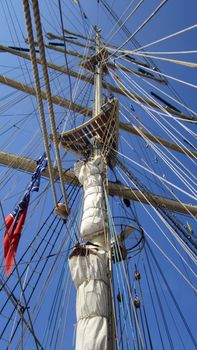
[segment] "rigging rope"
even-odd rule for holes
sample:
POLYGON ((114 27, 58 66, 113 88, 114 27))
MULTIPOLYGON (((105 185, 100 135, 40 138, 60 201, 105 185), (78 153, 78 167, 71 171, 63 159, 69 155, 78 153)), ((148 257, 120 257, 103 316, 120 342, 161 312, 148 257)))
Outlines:
POLYGON ((145 306, 144 303, 144 298, 143 298, 141 282, 140 283, 141 276, 139 272, 137 271, 137 267, 135 264, 135 277, 137 280, 138 285, 140 293, 141 300, 143 312, 144 314, 145 321, 148 334, 149 343, 150 345, 150 349, 153 350, 153 345, 151 337, 150 330, 147 317, 146 312, 145 306))
POLYGON ((145 264, 143 262, 144 273, 145 271, 145 276, 148 287, 148 288, 150 295, 151 300, 154 314, 156 322, 156 323, 158 330, 160 341, 161 341, 162 349, 165 350, 162 334, 161 327, 160 329, 160 324, 157 311, 156 312, 155 304, 152 293, 152 288, 150 287, 150 283, 147 272, 145 264))
MULTIPOLYGON (((118 25, 123 15, 123 13, 120 18, 114 27, 110 32, 110 34, 113 33, 110 38, 108 36, 107 41, 108 42, 110 42, 115 35, 119 32, 128 20, 133 15, 143 2, 145 0, 140 0, 136 6, 130 13, 127 17, 122 23, 122 20, 119 27, 114 33, 114 29, 116 25, 118 25)), ((128 6, 130 7, 133 3, 135 1, 131 1, 133 2, 128 6)), ((126 13, 126 10, 125 11, 126 13)))
POLYGON ((194 345, 195 348, 196 346, 196 342, 194 337, 186 320, 175 297, 173 294, 169 284, 167 281, 161 268, 152 249, 151 248, 149 243, 147 241, 147 247, 158 270, 164 282, 171 297, 178 312, 185 327, 194 345))
POLYGON ((63 37, 64 49, 65 49, 64 54, 66 65, 68 72, 69 88, 70 98, 72 104, 73 102, 72 91, 71 78, 69 72, 69 68, 68 64, 67 55, 66 51, 67 51, 66 43, 64 33, 63 19, 62 12, 61 0, 58 0, 59 13, 60 17, 61 27, 63 37))
POLYGON ((167 322, 165 316, 162 304, 160 297, 155 280, 151 265, 147 254, 146 250, 145 248, 145 253, 148 264, 149 269, 151 276, 154 287, 155 293, 156 291, 156 296, 158 301, 160 310, 164 325, 165 330, 168 338, 169 344, 171 349, 174 350, 174 346, 172 340, 169 330, 167 322))
POLYGON ((165 40, 176 36, 184 33, 191 30, 196 28, 197 26, 197 24, 190 26, 183 29, 174 33, 159 39, 143 46, 133 51, 143 50, 141 49, 143 49, 150 46, 155 45, 153 44, 159 43, 165 40))
POLYGON ((167 1, 168 0, 163 0, 156 8, 146 20, 134 31, 135 32, 131 34, 127 40, 126 40, 116 49, 115 50, 114 54, 120 50, 124 46, 141 30, 150 20, 160 9, 167 1))
POLYGON ((40 17, 38 1, 37 0, 33 0, 32 2, 35 21, 35 22, 37 33, 38 44, 40 52, 40 57, 42 64, 43 74, 45 82, 47 98, 51 127, 52 131, 55 150, 57 161, 57 165, 59 173, 62 191, 64 200, 64 204, 68 215, 69 211, 67 204, 67 198, 65 189, 64 184, 63 173, 62 171, 60 155, 58 145, 58 140, 56 130, 55 119, 54 114, 53 105, 51 97, 51 92, 48 74, 47 68, 47 64, 46 60, 45 51, 43 40, 42 29, 40 17))
MULTIPOLYGON (((155 211, 159 213, 159 216, 164 217, 165 216, 166 223, 168 228, 171 228, 171 226, 168 221, 167 219, 171 219, 169 220, 174 224, 175 228, 172 228, 172 229, 172 234, 174 230, 180 236, 179 231, 189 240, 186 243, 180 235, 182 241, 186 244, 184 248, 187 248, 187 252, 194 262, 196 260, 195 257, 196 252, 195 247, 196 249, 196 243, 184 230, 173 218, 167 210, 160 205, 161 206, 157 205, 156 206, 157 209, 154 208, 155 211), (187 247, 188 243, 192 245, 187 247)), ((136 178, 134 174, 130 174, 132 173, 122 164, 122 162, 117 159, 118 164, 122 170, 126 175, 135 185, 147 199, 149 204, 152 206, 151 201, 152 200, 154 204, 154 198, 153 200, 152 195, 148 190, 141 182, 140 180, 136 178)), ((183 259, 186 265, 189 267, 186 261, 183 259)), ((173 248, 177 251, 178 255, 179 253, 175 247, 173 248)))
MULTIPOLYGON (((136 52, 131 50, 130 52, 128 50, 128 53, 132 53, 131 54, 144 57, 148 57, 172 63, 184 66, 192 68, 196 68, 197 67, 197 63, 193 62, 185 61, 174 59, 167 58, 161 57, 160 57, 146 53, 138 51, 136 52)), ((161 75, 173 79, 175 79, 171 77, 162 73, 160 73, 161 75)), ((153 71, 151 68, 150 71, 153 71)), ((149 70, 148 67, 147 70, 149 70)))
POLYGON ((52 190, 53 195, 55 204, 56 207, 57 205, 57 199, 55 187, 54 182, 54 178, 52 169, 52 165, 51 161, 50 152, 48 141, 48 137, 46 124, 42 99, 42 96, 40 83, 38 70, 37 65, 33 34, 32 27, 30 11, 28 0, 23 0, 24 11, 25 15, 26 23, 28 34, 28 39, 30 47, 30 52, 33 70, 34 77, 36 88, 36 93, 38 101, 39 110, 42 129, 45 147, 48 161, 48 167, 52 190))
MULTIPOLYGON (((169 128, 164 126, 161 122, 161 121, 156 118, 150 111, 150 110, 139 101, 135 98, 133 94, 130 94, 130 90, 125 86, 124 87, 124 94, 132 100, 134 99, 134 101, 142 107, 150 116, 170 137, 174 142, 178 142, 179 143, 183 153, 185 153, 188 157, 188 153, 190 154, 191 152, 188 148, 186 153, 185 151, 185 147, 181 141, 169 130, 169 128)), ((145 96, 150 97, 150 101, 155 103, 155 106, 163 111, 168 115, 170 115, 168 111, 161 104, 157 102, 145 92, 145 90, 141 88, 138 84, 133 81, 124 73, 123 73, 126 78, 131 84, 132 85, 145 96)), ((183 138, 183 135, 165 119, 163 118, 161 114, 160 115, 161 117, 165 122, 183 138)), ((113 79, 116 83, 117 85, 117 82, 112 73, 110 72, 111 75, 113 79)), ((142 101, 146 104, 146 100, 142 97, 142 101)), ((173 158, 177 159, 176 158, 169 150, 168 153, 172 154, 173 158)), ((138 132, 141 133, 141 132, 138 128, 138 132)), ((159 140, 158 141, 160 144, 159 140)))
MULTIPOLYGON (((187 246, 185 244, 184 247, 182 241, 180 241, 174 233, 174 231, 171 227, 159 212, 159 211, 156 210, 148 199, 147 196, 144 195, 143 191, 140 190, 140 192, 144 198, 146 198, 147 201, 154 211, 160 218, 164 223, 173 235, 184 248, 187 253, 194 262, 196 261, 196 260, 192 253, 189 251, 187 246)), ((158 223, 149 212, 146 208, 143 203, 141 203, 143 207, 148 214, 162 233, 168 241, 173 248, 192 272, 194 275, 195 273, 194 272, 183 257, 181 255, 166 235, 158 223)), ((168 256, 159 248, 162 253, 172 264, 175 268, 182 276, 191 287, 195 290, 195 288, 190 282, 181 272, 168 256)), ((137 187, 134 181, 131 180, 131 177, 126 174, 127 177, 131 182, 137 189, 137 187)), ((135 196, 139 199, 136 193, 135 196)), ((158 245, 154 242, 155 245, 157 246, 158 245)), ((127 184, 128 186, 128 183, 124 180, 127 184)))
MULTIPOLYGON (((40 256, 40 258, 33 269, 31 275, 28 280, 24 290, 25 291, 29 285, 31 279, 36 277, 34 275, 39 264, 42 259, 42 257, 46 250, 48 246, 49 242, 51 243, 51 240, 54 235, 54 233, 57 229, 57 225, 59 224, 61 220, 59 220, 51 235, 47 241, 45 247, 42 252, 40 256)), ((32 287, 32 291, 28 299, 28 304, 35 290, 39 280, 45 267, 47 263, 48 259, 46 259, 42 268, 38 275, 38 278, 34 287, 32 287)), ((48 254, 48 256, 50 256, 53 249, 54 245, 58 239, 58 233, 53 244, 51 244, 50 243, 51 248, 48 254)), ((37 252, 39 248, 39 245, 34 251, 33 255, 31 256, 30 261, 30 263, 37 252)), ((20 319, 17 324, 13 335, 12 340, 20 323, 20 319)), ((9 300, 8 298, 0 312, 1 314, 9 300)), ((16 287, 19 283, 19 279, 12 290, 12 293, 16 288, 16 287)), ((45 239, 40 242, 42 243, 40 244, 45 243, 46 237, 46 233, 45 235, 45 239)), ((26 266, 20 278, 22 279, 22 277, 26 270, 26 266)), ((7 281, 3 284, 2 288, 4 288, 7 283, 7 281)), ((4 333, 7 327, 8 323, 7 324, 1 335, 4 333)), ((14 309, 10 316, 10 320, 12 316, 15 310, 14 309)), ((54 223, 57 219, 56 215, 53 221, 54 223)), ((46 232, 50 232, 50 226, 46 232)), ((52 211, 49 215, 49 216, 53 213, 53 209, 52 211)), ((49 220, 47 219, 43 225, 49 220)), ((34 241, 37 237, 37 236, 33 239, 34 241)), ((28 246, 30 247, 33 245, 31 244, 28 246)), ((62 226, 63 228, 64 224, 63 222, 62 226)))
MULTIPOLYGON (((134 315, 139 335, 142 348, 143 350, 144 348, 144 346, 141 331, 139 325, 135 308, 132 297, 130 286, 124 263, 121 250, 120 249, 120 245, 118 241, 117 236, 115 233, 115 229, 109 204, 106 192, 104 192, 105 194, 105 199, 107 207, 108 214, 109 220, 110 239, 115 242, 116 242, 115 247, 116 254, 117 256, 120 255, 121 257, 121 263, 124 274, 125 279, 126 281, 126 285, 129 295, 134 315)), ((125 288, 125 285, 123 279, 122 274, 120 271, 120 275, 122 282, 123 287, 125 288)), ((128 310, 129 310, 127 298, 126 300, 127 306, 128 310)), ((118 263, 118 267, 119 269, 119 265, 118 263)), ((130 318, 130 322, 131 324, 131 320, 130 318)), ((125 294, 126 296, 126 291, 125 294)), ((132 325, 131 328, 132 330, 132 325)))

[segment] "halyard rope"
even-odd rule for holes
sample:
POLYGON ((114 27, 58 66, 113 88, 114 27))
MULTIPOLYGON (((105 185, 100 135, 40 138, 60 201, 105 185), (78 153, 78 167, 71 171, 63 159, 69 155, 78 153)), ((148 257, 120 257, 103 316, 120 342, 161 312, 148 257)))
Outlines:
POLYGON ((48 74, 47 68, 47 64, 46 60, 45 51, 43 40, 42 29, 39 10, 38 2, 37 0, 33 0, 32 2, 37 35, 38 44, 40 52, 40 57, 42 65, 43 73, 46 89, 46 91, 48 106, 51 127, 53 138, 55 150, 57 161, 57 165, 59 173, 62 191, 63 196, 65 205, 67 211, 68 213, 67 198, 66 193, 64 185, 63 173, 62 171, 60 155, 58 145, 58 140, 56 130, 55 120, 53 106, 51 96, 51 92, 48 74))
POLYGON ((35 49, 34 42, 32 27, 30 12, 30 10, 28 0, 23 0, 24 11, 25 15, 26 25, 28 34, 28 38, 30 49, 30 53, 33 70, 37 98, 41 123, 43 135, 45 147, 46 152, 48 160, 48 168, 51 184, 54 199, 55 205, 56 207, 57 205, 57 199, 54 182, 54 178, 53 173, 49 147, 47 131, 43 105, 41 88, 40 83, 38 69, 37 65, 35 49))

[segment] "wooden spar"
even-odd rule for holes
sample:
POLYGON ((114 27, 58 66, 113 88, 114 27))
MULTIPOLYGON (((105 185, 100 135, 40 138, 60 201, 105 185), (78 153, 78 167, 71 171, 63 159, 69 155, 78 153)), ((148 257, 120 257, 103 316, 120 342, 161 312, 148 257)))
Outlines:
MULTIPOLYGON (((181 153, 185 153, 192 157, 197 157, 197 152, 191 151, 187 148, 183 146, 182 147, 177 144, 174 143, 164 139, 162 137, 154 135, 144 130, 142 131, 146 138, 155 143, 158 143, 168 148, 172 149, 181 153)), ((138 132, 138 128, 130 124, 126 124, 120 121, 119 123, 119 127, 123 130, 141 137, 140 130, 138 132)))
MULTIPOLYGON (((161 109, 156 102, 140 96, 134 93, 128 92, 130 91, 126 92, 125 91, 117 87, 115 87, 109 84, 107 84, 108 88, 112 90, 111 91, 131 98, 134 102, 139 102, 146 105, 151 106, 158 109, 161 109)), ((178 116, 182 119, 193 120, 193 117, 186 115, 166 106, 162 105, 162 109, 165 111, 178 116)), ((105 84, 102 85, 105 87, 105 84)))
MULTIPOLYGON (((15 169, 21 170, 27 172, 32 173, 36 170, 35 169, 37 162, 32 159, 5 152, 0 152, 0 164, 8 166, 15 169)), ((64 179, 65 182, 71 183, 71 182, 76 185, 79 185, 78 181, 73 172, 69 171, 63 169, 64 179)), ((59 179, 59 175, 57 167, 56 166, 53 170, 54 179, 56 180, 59 179)), ((49 174, 47 169, 43 174, 44 176, 49 177, 49 174)))
POLYGON ((81 46, 79 47, 83 47, 93 50, 95 50, 95 47, 90 45, 87 45, 75 40, 71 40, 66 38, 66 37, 55 35, 51 33, 47 33, 46 35, 47 39, 51 40, 56 39, 61 40, 65 40, 65 42, 68 42, 74 45, 81 46))
POLYGON ((78 57, 83 59, 84 57, 84 55, 83 55, 78 52, 70 50, 65 49, 60 47, 54 46, 50 44, 45 44, 45 48, 55 51, 60 52, 65 54, 69 54, 73 56, 78 57))
MULTIPOLYGON (((93 77, 92 75, 92 80, 91 82, 91 78, 85 75, 81 74, 79 76, 78 72, 74 71, 70 69, 63 68, 62 66, 56 65, 51 62, 47 62, 47 67, 48 67, 54 70, 61 72, 65 74, 68 74, 76 78, 89 82, 93 84, 93 77)), ((0 46, 0 51, 5 52, 7 52, 16 56, 26 59, 30 61, 31 59, 30 55, 26 53, 1 45, 0 46)), ((160 83, 166 83, 165 81, 159 78, 155 77, 148 76, 145 74, 129 68, 119 65, 119 66, 123 71, 135 74, 140 76, 157 81, 160 83)), ((54 47, 49 45, 45 45, 46 48, 54 49, 56 51, 62 52, 72 55, 76 57, 83 58, 84 56, 78 53, 73 52, 75 51, 70 51, 54 47)), ((117 67, 114 64, 108 63, 107 66, 113 69, 117 67)), ((41 64, 41 61, 38 57, 36 60, 38 64, 41 64)))
MULTIPOLYGON (((47 39, 51 40, 56 39, 63 41, 64 39, 67 42, 71 43, 75 45, 91 49, 91 50, 95 50, 95 47, 93 46, 87 45, 84 43, 82 43, 78 41, 69 39, 65 37, 57 35, 51 33, 47 33, 46 35, 47 39)), ((106 48, 110 48, 117 49, 115 46, 111 46, 110 44, 110 46, 103 44, 106 48)), ((87 37, 86 40, 89 40, 87 37)))
MULTIPOLYGON (((68 74, 76 78, 80 78, 82 80, 89 82, 94 83, 93 76, 92 78, 92 82, 90 77, 80 74, 79 76, 79 73, 70 69, 63 68, 62 66, 56 65, 51 62, 47 62, 47 67, 65 74, 68 74)), ((30 55, 13 49, 0 45, 0 51, 4 51, 8 52, 12 54, 28 60, 31 61, 31 59, 30 55)), ((36 62, 39 64, 41 64, 41 60, 38 58, 37 57, 36 62)))
POLYGON ((195 206, 174 200, 158 195, 156 195, 152 193, 143 192, 143 194, 137 189, 128 188, 128 187, 121 184, 121 185, 115 183, 109 182, 109 192, 111 196, 120 196, 126 199, 127 199, 140 202, 145 204, 149 204, 148 201, 153 205, 155 208, 157 202, 157 207, 163 207, 170 211, 173 211, 186 214, 187 215, 189 215, 188 210, 190 211, 192 215, 196 216, 197 214, 197 206, 195 206), (152 198, 151 200, 150 198, 150 193, 152 198), (148 200, 145 197, 148 197, 148 200))
MULTIPOLYGON (((188 209, 192 215, 197 216, 197 207, 186 203, 181 203, 175 200, 170 199, 159 195, 151 194, 153 202, 151 202, 150 193, 146 195, 148 195, 149 200, 154 207, 157 203, 158 207, 163 207, 171 211, 175 211, 189 216, 188 209)), ((8 166, 15 169, 20 170, 27 172, 33 173, 35 169, 36 165, 36 161, 29 158, 22 157, 12 154, 4 152, 0 152, 0 164, 8 166)), ((139 201, 145 204, 148 204, 147 200, 144 197, 139 190, 130 188, 121 184, 117 184, 109 181, 109 194, 112 196, 119 196, 130 200, 139 201)), ((74 185, 79 185, 78 181, 73 172, 63 169, 63 177, 65 182, 70 183, 74 185)), ((54 168, 54 178, 59 179, 58 171, 57 168, 54 168)), ((48 170, 43 173, 44 176, 49 177, 48 170)), ((147 192, 144 192, 145 197, 147 192)))
MULTIPOLYGON (((140 76, 150 79, 151 79, 163 84, 167 84, 166 80, 164 80, 161 78, 156 77, 154 76, 150 76, 146 74, 139 71, 134 70, 126 67, 119 64, 118 67, 122 69, 121 70, 140 76)), ((113 69, 116 68, 117 70, 117 66, 111 63, 107 63, 107 66, 113 69)))
MULTIPOLYGON (((121 89, 110 84, 107 84, 103 82, 103 87, 107 89, 107 87, 110 91, 132 98, 136 103, 136 101, 153 107, 158 109, 159 108, 157 103, 146 98, 142 98, 142 97, 136 94, 129 92, 125 92, 121 89)), ((46 65, 50 68, 54 69, 61 72, 65 74, 69 74, 74 77, 88 82, 89 83, 94 84, 94 79, 85 75, 79 74, 77 72, 70 69, 63 68, 54 64, 50 62, 46 65)), ((0 51, 6 51, 12 54, 22 57, 26 59, 30 60, 30 55, 21 52, 17 52, 16 50, 10 48, 6 48, 6 50, 4 46, 0 45, 0 51)), ((193 118, 189 116, 175 110, 167 106, 162 106, 162 108, 166 111, 170 113, 178 116, 183 119, 190 119, 192 120, 193 118)), ((37 59, 37 63, 41 64, 40 63, 40 59, 37 59)), ((132 72, 136 74, 135 70, 132 72)))
POLYGON ((83 36, 83 35, 70 31, 69 31, 66 29, 64 29, 64 33, 76 36, 88 41, 94 42, 95 44, 95 39, 83 36))
MULTIPOLYGON (((95 48, 96 47, 87 45, 84 43, 82 43, 75 40, 71 40, 65 37, 56 35, 51 33, 47 33, 46 36, 49 40, 57 39, 62 41, 65 40, 65 41, 73 44, 74 45, 80 46, 86 48, 88 48, 92 50, 95 50, 95 48)), ((90 38, 88 38, 80 34, 77 34, 73 32, 71 32, 64 30, 66 33, 74 35, 82 38, 88 41, 95 42, 95 40, 90 38)), ((116 46, 110 45, 104 43, 101 45, 105 46, 105 48, 115 49, 116 51, 118 48, 116 46)), ((133 62, 135 64, 137 64, 148 67, 147 65, 140 61, 137 61, 136 58, 133 62)), ((118 56, 113 54, 114 57, 118 57, 118 56)), ((131 64, 131 61, 129 61, 130 62, 131 64)))
MULTIPOLYGON (((77 57, 84 58, 84 55, 80 54, 80 53, 75 51, 69 50, 55 46, 50 43, 51 44, 45 44, 45 47, 51 50, 52 50, 64 53, 64 54, 66 53, 77 57)), ((146 67, 148 68, 147 65, 139 61, 135 60, 136 61, 131 61, 128 59, 124 57, 122 58, 121 56, 121 59, 127 62, 135 64, 139 66, 146 67)), ((108 67, 109 66, 113 68, 116 68, 116 66, 112 63, 108 63, 108 67)), ((162 83, 166 83, 166 80, 160 78, 156 78, 155 76, 155 79, 161 80, 162 83)), ((130 68, 128 68, 124 66, 121 66, 121 69, 125 71, 130 68)), ((143 74, 143 75, 147 77, 148 76, 144 74, 137 71, 134 71, 140 73, 139 75, 143 74)), ((118 58, 118 56, 114 55, 114 56, 118 58)))
MULTIPOLYGON (((113 92, 129 97, 135 102, 139 102, 158 109, 159 108, 157 104, 157 103, 154 102, 148 99, 142 97, 134 93, 128 92, 127 93, 120 89, 120 88, 113 86, 109 84, 103 83, 103 87, 110 90, 112 92, 113 92)), ((13 80, 1 75, 0 78, 0 82, 6 85, 13 86, 11 87, 17 88, 16 86, 18 85, 18 89, 20 90, 31 94, 33 95, 35 94, 24 90, 22 87, 24 85, 25 89, 31 91, 28 89, 33 89, 29 87, 27 88, 26 89, 27 85, 20 83, 16 82, 18 81, 13 80), (21 88, 19 87, 21 84, 21 88)), ((74 76, 88 82, 89 83, 93 84, 94 83, 93 78, 91 79, 84 75, 80 75, 76 72, 69 69, 69 70, 59 67, 64 70, 62 71, 65 73, 73 74, 73 76, 74 76)), ((192 120, 193 118, 187 115, 181 113, 170 108, 166 106, 162 106, 162 108, 166 111, 170 113, 178 116, 183 119, 192 120)), ((21 52, 20 55, 22 55, 23 54, 21 52)), ((57 97, 61 99, 60 97, 56 96, 57 97)), ((52 62, 51 65, 53 65, 52 62)), ((72 109, 71 106, 70 109, 72 109)))
MULTIPOLYGON (((62 107, 70 109, 78 113, 83 115, 90 116, 92 115, 92 111, 89 109, 85 107, 83 107, 75 103, 70 102, 70 100, 65 99, 59 96, 53 95, 52 97, 51 95, 52 101, 53 103, 62 107)), ((36 90, 28 85, 22 83, 8 78, 4 76, 0 75, 0 83, 4 84, 11 87, 34 96, 36 96, 36 90)), ((45 91, 41 91, 43 99, 47 99, 46 93, 45 91)))
MULTIPOLYGON (((64 54, 66 53, 83 59, 84 57, 84 55, 80 54, 81 53, 75 51, 69 50, 55 46, 54 46, 51 44, 45 44, 45 47, 51 50, 52 50, 64 53, 64 54)), ((121 59, 127 62, 135 64, 140 66, 147 67, 147 65, 141 62, 136 60, 131 62, 130 60, 123 57, 121 59)), ((108 63, 108 66, 112 66, 110 67, 115 68, 117 67, 113 64, 111 63, 108 63)), ((126 71, 127 67, 121 66, 121 69, 126 71)), ((161 79, 159 78, 154 78, 157 79, 161 79)), ((113 55, 116 57, 119 57, 117 56, 113 55)), ((164 82, 164 80, 161 81, 164 82)), ((147 78, 147 75, 146 76, 147 78)), ((166 81, 165 82, 166 84, 166 81)))
MULTIPOLYGON (((52 102, 56 105, 58 105, 64 108, 67 108, 73 111, 83 115, 87 117, 91 117, 92 115, 92 110, 88 108, 75 103, 72 103, 68 100, 56 95, 52 95, 52 102)), ((160 137, 147 132, 143 132, 147 138, 156 143, 162 144, 163 145, 169 148, 177 151, 184 154, 184 152, 191 156, 195 158, 197 156, 197 152, 191 151, 190 151, 185 147, 181 147, 160 137)), ((22 83, 8 78, 0 75, 0 83, 4 84, 21 91, 28 94, 35 96, 36 96, 36 90, 28 85, 22 83)), ((121 129, 140 137, 142 136, 137 132, 136 128, 133 127, 132 124, 126 124, 120 121, 119 126, 121 129)), ((46 92, 42 90, 42 96, 46 101, 46 92)))
MULTIPOLYGON (((92 46, 86 45, 82 43, 75 40, 72 40, 65 38, 65 41, 73 44, 74 45, 82 47, 92 49, 90 50, 94 50, 96 49, 92 46)), ((145 67, 150 67, 147 64, 137 60, 137 59, 132 60, 134 61, 129 60, 125 55, 124 57, 120 57, 121 59, 130 63, 136 64, 145 67)), ((50 39, 54 40, 53 39, 63 40, 63 37, 61 36, 55 36, 55 35, 51 33, 47 33, 49 34, 49 37, 47 37, 50 41, 50 39)), ((104 46, 107 48, 111 48, 116 49, 116 47, 114 46, 105 45, 105 43, 103 43, 103 47, 104 46)), ((115 54, 113 54, 113 57, 115 57, 119 58, 119 56, 115 54)))

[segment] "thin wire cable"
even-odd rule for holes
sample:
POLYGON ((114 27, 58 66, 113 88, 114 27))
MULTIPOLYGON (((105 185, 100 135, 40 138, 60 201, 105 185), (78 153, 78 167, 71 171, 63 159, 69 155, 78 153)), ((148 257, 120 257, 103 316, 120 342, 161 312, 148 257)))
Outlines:
MULTIPOLYGON (((162 233, 169 243, 185 263, 191 271, 191 268, 186 261, 181 255, 180 253, 173 244, 162 229, 157 222, 150 213, 142 202, 141 203, 141 204, 145 210, 162 233)), ((177 239, 177 235, 171 227, 161 215, 154 207, 150 202, 146 195, 140 190, 141 195, 145 198, 153 210, 159 217, 166 226, 171 233, 173 233, 173 236, 177 239)), ((194 257, 192 253, 189 251, 187 246, 183 246, 181 241, 179 240, 176 240, 180 243, 182 247, 194 263, 196 263, 196 257, 194 257)), ((126 173, 125 175, 134 186, 136 187, 136 184, 130 179, 126 173)), ((117 169, 120 175, 126 183, 128 187, 128 183, 127 182, 119 171, 118 169, 117 169)), ((136 193, 135 195, 139 202, 140 201, 136 193)), ((186 279, 190 285, 190 280, 189 282, 185 276, 184 275, 184 279, 186 279)), ((194 275, 195 273, 192 269, 193 273, 194 275)), ((194 286, 193 289, 195 289, 194 286)))
POLYGON ((163 0, 156 8, 148 17, 134 32, 134 33, 131 34, 128 39, 123 42, 117 49, 114 50, 116 51, 112 54, 114 54, 120 50, 124 46, 141 30, 153 17, 167 1, 168 0, 163 0))

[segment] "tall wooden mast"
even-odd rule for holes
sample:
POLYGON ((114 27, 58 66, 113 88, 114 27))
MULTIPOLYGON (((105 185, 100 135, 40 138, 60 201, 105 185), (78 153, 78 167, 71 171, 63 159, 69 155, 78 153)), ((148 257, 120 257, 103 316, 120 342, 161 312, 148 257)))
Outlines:
MULTIPOLYGON (((115 350, 115 330, 114 323, 115 309, 113 306, 113 288, 112 265, 112 260, 111 241, 109 229, 109 223, 107 218, 107 229, 103 231, 103 235, 102 240, 104 243, 105 248, 107 248, 108 262, 108 272, 107 272, 109 280, 108 289, 109 287, 108 293, 109 303, 108 326, 108 350, 115 350)), ((103 74, 103 69, 102 56, 98 56, 101 50, 100 39, 100 29, 95 26, 96 35, 95 36, 95 43, 96 45, 95 50, 98 58, 97 63, 95 69, 95 73, 94 77, 95 81, 95 101, 94 110, 95 116, 101 112, 101 108, 103 103, 102 84, 103 74)), ((107 193, 108 193, 108 189, 107 166, 107 159, 104 159, 105 165, 103 176, 103 182, 107 193)), ((102 157, 101 149, 97 148, 94 152, 100 152, 102 157)), ((107 213, 107 203, 105 203, 105 208, 107 213)))
POLYGON ((81 152, 85 156, 85 160, 75 164, 75 173, 79 180, 83 186, 84 193, 84 197, 80 230, 80 236, 82 240, 87 242, 81 244, 74 248, 69 261, 71 274, 77 288, 77 299, 76 303, 77 319, 76 344, 76 350, 82 350, 88 347, 97 350, 114 350, 115 343, 114 322, 114 315, 112 283, 112 264, 111 241, 107 211, 108 178, 107 177, 107 165, 114 166, 115 163, 113 154, 113 150, 117 148, 118 127, 117 125, 118 105, 115 99, 109 100, 103 104, 102 87, 102 77, 106 66, 105 62, 107 55, 107 51, 100 46, 100 30, 95 26, 95 41, 96 47, 95 54, 82 63, 85 69, 93 71, 95 88, 94 95, 93 118, 88 123, 61 135, 61 145, 67 149, 81 152))
POLYGON ((100 59, 99 60, 100 42, 100 28, 99 30, 96 26, 95 28, 96 34, 95 38, 96 46, 96 52, 98 59, 95 69, 94 79, 95 83, 95 98, 94 115, 98 115, 101 111, 102 101, 102 80, 103 72, 102 63, 100 59))

